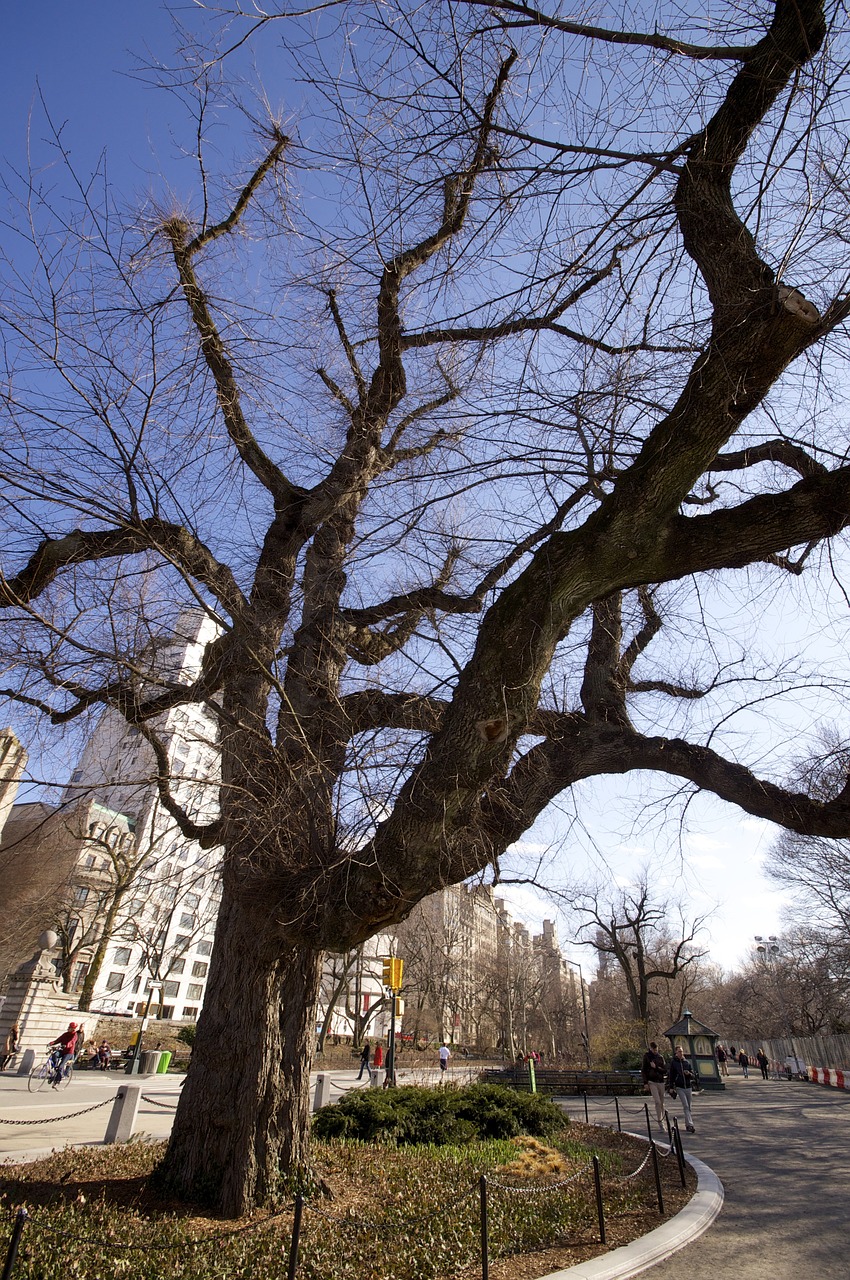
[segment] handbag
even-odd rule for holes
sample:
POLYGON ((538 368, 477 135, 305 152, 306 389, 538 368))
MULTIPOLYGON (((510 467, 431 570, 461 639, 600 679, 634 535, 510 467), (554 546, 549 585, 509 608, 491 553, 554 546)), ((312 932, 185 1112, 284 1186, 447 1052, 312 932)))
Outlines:
POLYGON ((665 1091, 668 1096, 675 1100, 677 1097, 677 1092, 675 1088, 671 1086, 668 1086, 665 1091))

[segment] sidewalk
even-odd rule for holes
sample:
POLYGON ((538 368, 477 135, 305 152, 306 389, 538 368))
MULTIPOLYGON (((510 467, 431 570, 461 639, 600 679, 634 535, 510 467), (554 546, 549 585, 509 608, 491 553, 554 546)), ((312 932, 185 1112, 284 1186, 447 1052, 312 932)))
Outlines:
MULTIPOLYGON (((654 1280, 682 1280, 682 1276, 707 1277, 732 1274, 735 1280, 832 1280, 850 1274, 850 1162, 847 1155, 850 1094, 809 1083, 763 1081, 751 1072, 749 1080, 730 1074, 724 1094, 704 1093, 694 1100, 695 1135, 684 1135, 686 1152, 704 1161, 722 1181, 726 1193, 723 1209, 709 1230, 686 1249, 641 1273, 654 1280)), ((622 1100, 623 1128, 645 1133, 643 1109, 636 1098, 622 1100)), ((611 1102, 590 1100, 590 1119, 615 1123, 611 1102)), ((583 1120, 583 1105, 571 1102, 568 1113, 583 1120)))
MULTIPOLYGON (((138 1109, 135 1133, 165 1139, 169 1134, 184 1075, 178 1074, 127 1077, 121 1070, 108 1072, 77 1070, 67 1087, 54 1091, 48 1087, 37 1093, 28 1093, 27 1079, 10 1072, 0 1073, 0 1163, 36 1153, 42 1154, 67 1145, 102 1142, 111 1111, 111 1102, 120 1086, 130 1082, 143 1084, 143 1098, 138 1109)), ((367 1087, 367 1081, 356 1082, 357 1068, 328 1071, 331 1078, 330 1102, 334 1101, 354 1087, 367 1087)), ((435 1083, 442 1077, 437 1067, 420 1067, 413 1070, 401 1069, 398 1074, 399 1083, 435 1083)), ((464 1082, 470 1077, 470 1068, 460 1065, 448 1073, 451 1081, 464 1082)), ((315 1086, 318 1071, 311 1074, 311 1093, 315 1086)))

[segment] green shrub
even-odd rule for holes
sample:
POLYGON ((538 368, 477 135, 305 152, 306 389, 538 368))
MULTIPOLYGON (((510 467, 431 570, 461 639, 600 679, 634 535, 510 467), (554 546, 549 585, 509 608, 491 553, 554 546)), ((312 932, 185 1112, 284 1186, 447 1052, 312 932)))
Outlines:
POLYGON ((313 1132, 321 1139, 333 1138, 372 1142, 377 1140, 396 1145, 461 1145, 475 1140, 506 1139, 522 1134, 546 1136, 566 1127, 568 1120, 556 1105, 542 1096, 521 1093, 498 1085, 477 1084, 458 1089, 433 1089, 409 1086, 382 1091, 356 1090, 334 1105, 322 1109, 313 1117, 313 1132))
POLYGON ((197 1027, 197 1023, 191 1023, 182 1026, 175 1037, 178 1041, 190 1047, 190 1049, 194 1046, 196 1037, 197 1027))

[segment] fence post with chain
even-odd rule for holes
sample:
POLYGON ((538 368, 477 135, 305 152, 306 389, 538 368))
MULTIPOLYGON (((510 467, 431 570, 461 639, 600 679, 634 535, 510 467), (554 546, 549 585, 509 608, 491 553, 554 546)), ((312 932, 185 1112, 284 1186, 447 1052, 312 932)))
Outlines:
POLYGON ((23 1230, 29 1215, 25 1207, 20 1207, 17 1212, 9 1244, 2 1274, 2 1280, 8 1280, 11 1276, 23 1230))
POLYGON ((133 1133, 142 1089, 142 1084, 129 1084, 119 1087, 108 1122, 104 1142, 108 1144, 129 1141, 133 1133))
POLYGON ((481 1175, 479 1183, 480 1201, 480 1220, 482 1275, 482 1280, 489 1280, 489 1253, 488 1230, 487 1185, 486 1175, 481 1175))
POLYGON ((651 1140, 650 1146, 657 1196, 659 1213, 663 1217, 665 1212, 657 1149, 655 1142, 651 1140))
POLYGON ((304 1202, 304 1195, 299 1192, 295 1198, 292 1232, 289 1255, 287 1276, 287 1280, 295 1280, 297 1270, 299 1243, 304 1202))
POLYGON ((595 1154, 592 1158, 595 1194, 599 1228, 600 1240, 602 1244, 606 1244, 606 1233, 602 1195, 600 1169, 598 1157, 595 1154))

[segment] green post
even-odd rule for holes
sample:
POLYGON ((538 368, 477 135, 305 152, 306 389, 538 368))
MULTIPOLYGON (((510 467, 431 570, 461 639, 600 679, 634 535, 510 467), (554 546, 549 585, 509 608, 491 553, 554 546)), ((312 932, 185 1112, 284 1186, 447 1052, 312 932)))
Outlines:
POLYGON ((533 1058, 529 1057, 528 1062, 528 1068, 530 1089, 531 1093, 537 1093, 536 1084, 536 1078, 534 1062, 533 1058))

